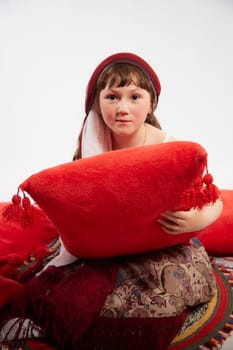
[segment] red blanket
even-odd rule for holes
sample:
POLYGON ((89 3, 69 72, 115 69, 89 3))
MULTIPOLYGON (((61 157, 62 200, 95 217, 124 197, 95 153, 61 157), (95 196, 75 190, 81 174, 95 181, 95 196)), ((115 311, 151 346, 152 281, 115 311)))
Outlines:
POLYGON ((39 208, 34 208, 38 213, 39 220, 32 225, 24 226, 17 218, 13 221, 9 222, 2 215, 4 211, 11 203, 3 202, 0 205, 0 291, 1 289, 0 298, 0 306, 3 306, 9 299, 9 298, 20 286, 19 282, 20 278, 20 267, 24 264, 25 260, 29 260, 30 255, 34 259, 38 261, 50 254, 48 249, 48 245, 58 234, 56 229, 49 219, 47 217, 39 208))

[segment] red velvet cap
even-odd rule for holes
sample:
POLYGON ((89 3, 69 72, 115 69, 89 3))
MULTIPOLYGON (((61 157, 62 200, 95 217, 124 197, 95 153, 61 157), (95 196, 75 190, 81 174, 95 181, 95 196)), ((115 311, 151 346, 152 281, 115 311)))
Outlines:
POLYGON ((88 114, 93 104, 96 92, 96 86, 97 80, 99 76, 105 68, 112 64, 117 63, 123 62, 132 64, 138 67, 149 77, 156 92, 158 97, 161 91, 161 87, 159 79, 157 75, 150 65, 146 61, 140 57, 132 53, 124 52, 120 52, 122 53, 117 53, 110 56, 105 59, 97 66, 92 75, 89 81, 87 86, 86 95, 85 108, 86 114, 88 114))

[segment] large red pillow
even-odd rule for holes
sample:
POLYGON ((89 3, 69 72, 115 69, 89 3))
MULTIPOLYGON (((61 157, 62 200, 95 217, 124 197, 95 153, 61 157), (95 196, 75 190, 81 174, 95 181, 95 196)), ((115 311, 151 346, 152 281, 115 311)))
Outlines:
POLYGON ((26 191, 45 212, 58 229, 65 246, 70 253, 82 257, 95 258, 137 253, 161 248, 173 245, 193 237, 195 233, 190 234, 170 235, 163 231, 157 221, 160 214, 168 210, 185 209, 194 206, 201 207, 206 201, 216 200, 216 193, 209 195, 211 185, 208 177, 207 185, 203 184, 203 173, 206 167, 207 157, 205 149, 197 143, 185 141, 179 141, 110 152, 84 159, 59 165, 39 172, 31 176, 22 183, 21 190, 26 191))
POLYGON ((223 203, 223 210, 219 218, 213 223, 200 232, 198 237, 203 244, 208 253, 214 255, 232 255, 233 251, 233 190, 229 189, 221 189, 221 195, 223 203))

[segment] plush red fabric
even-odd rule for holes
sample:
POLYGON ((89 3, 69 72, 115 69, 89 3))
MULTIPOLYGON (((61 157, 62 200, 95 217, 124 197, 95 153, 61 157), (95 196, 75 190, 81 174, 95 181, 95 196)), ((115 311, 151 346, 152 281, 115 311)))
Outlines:
POLYGON ((40 219, 32 225, 24 226, 22 224, 18 219, 19 211, 14 213, 16 220, 7 220, 4 216, 5 210, 13 204, 6 202, 2 202, 0 205, 0 275, 1 275, 13 278, 17 278, 17 269, 24 260, 29 257, 30 254, 40 254, 42 249, 58 235, 57 229, 55 227, 43 211, 39 208, 33 208, 40 219))
POLYGON ((204 246, 208 253, 215 255, 232 255, 233 251, 233 190, 229 189, 221 189, 221 195, 223 202, 223 209, 222 213, 218 219, 218 220, 200 232, 198 237, 204 246))
POLYGON ((0 308, 4 306, 9 300, 15 296, 22 290, 23 286, 23 285, 18 282, 8 278, 1 276, 0 277, 0 308))
POLYGON ((125 318, 97 317, 93 325, 81 342, 78 349, 83 350, 91 350, 97 348, 116 350, 122 349, 159 350, 167 350, 172 341, 179 332, 180 331, 185 320, 188 315, 188 311, 186 309, 184 312, 178 315, 167 317, 149 318, 145 317, 125 318))
POLYGON ((85 335, 100 312, 109 293, 113 291, 116 283, 119 267, 113 260, 97 259, 99 260, 90 260, 83 264, 76 263, 72 265, 68 265, 64 267, 58 268, 52 266, 48 268, 40 275, 26 282, 21 290, 11 302, 7 318, 17 317, 28 318, 30 319, 42 328, 46 340, 49 344, 58 346, 59 349, 79 349, 78 342, 85 335))
MULTIPOLYGON (((106 257, 127 254, 138 253, 170 246, 188 239, 196 235, 196 233, 189 234, 170 235, 165 233, 157 222, 160 214, 168 210, 184 209, 196 206, 201 207, 204 203, 216 198, 216 192, 213 197, 208 189, 213 184, 203 185, 203 172, 206 167, 207 157, 205 149, 197 143, 185 141, 179 141, 109 152, 97 156, 59 165, 42 171, 33 175, 24 181, 20 188, 28 193, 43 210, 57 227, 65 246, 70 253, 82 257, 106 257)), ((212 182, 210 175, 207 182, 212 182)))
POLYGON ((28 339, 27 338, 26 343, 29 347, 29 349, 34 350, 58 350, 58 349, 49 345, 44 342, 41 341, 41 339, 37 340, 38 339, 28 339))

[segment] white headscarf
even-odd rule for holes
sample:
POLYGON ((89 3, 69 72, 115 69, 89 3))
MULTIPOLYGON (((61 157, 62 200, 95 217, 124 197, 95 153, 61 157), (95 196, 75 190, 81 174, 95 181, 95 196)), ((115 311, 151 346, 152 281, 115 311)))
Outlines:
POLYGON ((111 134, 109 129, 104 122, 97 112, 93 108, 89 113, 87 117, 83 126, 82 135, 81 148, 82 158, 84 158, 107 152, 112 150, 111 134))

